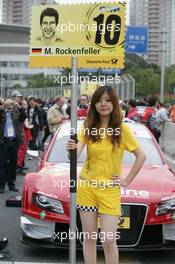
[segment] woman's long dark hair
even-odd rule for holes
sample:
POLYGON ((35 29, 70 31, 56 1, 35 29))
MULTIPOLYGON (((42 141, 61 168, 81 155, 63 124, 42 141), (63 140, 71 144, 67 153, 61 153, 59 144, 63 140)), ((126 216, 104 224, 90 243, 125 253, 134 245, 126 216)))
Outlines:
MULTIPOLYGON (((118 129, 120 132, 121 130, 121 126, 123 117, 122 113, 120 109, 118 96, 117 95, 114 89, 108 86, 99 86, 95 91, 93 95, 87 117, 84 123, 84 127, 86 128, 85 133, 87 139, 93 142, 99 141, 101 139, 100 134, 101 133, 97 133, 97 135, 94 135, 94 133, 91 133, 92 129, 96 128, 98 132, 101 127, 100 115, 99 114, 96 109, 95 105, 100 99, 102 95, 106 92, 108 95, 111 101, 113 106, 113 110, 111 114, 108 126, 108 128, 112 128, 114 132, 118 129), (88 128, 88 133, 87 131, 88 128)), ((113 148, 114 150, 115 146, 120 144, 121 137, 120 133, 116 134, 117 133, 113 133, 110 137, 111 143, 113 144, 113 148)))

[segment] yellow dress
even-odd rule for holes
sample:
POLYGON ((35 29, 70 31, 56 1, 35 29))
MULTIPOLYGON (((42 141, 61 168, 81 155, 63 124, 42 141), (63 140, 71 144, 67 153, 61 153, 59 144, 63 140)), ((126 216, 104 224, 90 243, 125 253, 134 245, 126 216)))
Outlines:
POLYGON ((130 129, 126 124, 122 124, 120 134, 121 132, 121 142, 119 147, 116 147, 113 152, 113 146, 110 141, 109 137, 104 137, 99 141, 94 143, 87 140, 86 136, 84 134, 84 128, 82 127, 79 133, 78 137, 79 141, 87 144, 87 157, 82 169, 80 173, 80 178, 78 182, 77 197, 77 206, 80 210, 91 211, 97 211, 102 214, 117 215, 119 216, 121 208, 120 201, 120 186, 111 186, 111 179, 112 175, 116 175, 120 176, 122 169, 122 161, 125 150, 131 152, 139 148, 139 145, 130 129))

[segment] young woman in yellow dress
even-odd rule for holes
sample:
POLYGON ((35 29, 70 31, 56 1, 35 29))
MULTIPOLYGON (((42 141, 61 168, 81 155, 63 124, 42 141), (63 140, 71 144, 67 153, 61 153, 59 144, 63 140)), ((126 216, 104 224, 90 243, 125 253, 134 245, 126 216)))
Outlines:
POLYGON ((116 240, 117 228, 117 224, 121 213, 120 190, 120 186, 128 186, 136 176, 141 168, 146 158, 134 136, 127 125, 122 122, 122 115, 119 104, 118 97, 113 88, 106 86, 100 86, 93 94, 88 114, 83 126, 80 130, 78 137, 78 144, 73 140, 69 139, 66 146, 67 151, 77 148, 77 157, 79 157, 86 144, 87 146, 87 157, 80 174, 77 191, 77 207, 80 211, 80 216, 84 234, 83 249, 85 264, 96 264, 96 239, 98 237, 93 235, 98 233, 98 217, 100 224, 100 231, 103 236, 102 242, 104 251, 106 264, 118 264, 119 260, 118 251, 116 240), (121 173, 122 158, 125 150, 132 152, 135 157, 135 161, 127 176, 123 176, 121 173))

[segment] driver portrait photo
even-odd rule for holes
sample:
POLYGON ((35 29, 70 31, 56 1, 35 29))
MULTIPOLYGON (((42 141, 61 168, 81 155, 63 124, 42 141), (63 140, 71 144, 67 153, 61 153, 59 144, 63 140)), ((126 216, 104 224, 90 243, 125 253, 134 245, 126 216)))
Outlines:
POLYGON ((57 35, 57 26, 59 22, 59 14, 57 10, 53 8, 47 7, 49 8, 44 9, 41 14, 40 17, 40 21, 41 35, 36 38, 36 39, 40 45, 45 46, 51 45, 56 43, 62 41, 57 35))

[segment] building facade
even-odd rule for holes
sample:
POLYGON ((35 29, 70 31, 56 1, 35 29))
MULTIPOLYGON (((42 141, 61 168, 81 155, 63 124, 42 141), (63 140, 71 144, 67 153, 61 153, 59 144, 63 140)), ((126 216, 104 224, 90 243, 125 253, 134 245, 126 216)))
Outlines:
POLYGON ((4 23, 6 21, 7 17, 7 11, 6 13, 7 9, 7 1, 3 0, 0 0, 0 23, 4 23))
POLYGON ((147 58, 150 63, 154 63, 160 65, 162 61, 162 54, 164 51, 165 61, 165 65, 167 66, 175 64, 175 1, 173 0, 163 1, 165 0, 131 0, 130 7, 130 24, 133 25, 143 26, 147 25, 149 30, 148 43, 148 54, 147 58))
POLYGON ((3 23, 8 24, 12 24, 29 25, 30 23, 31 15, 31 11, 32 5, 43 4, 52 4, 56 1, 52 0, 0 0, 1 12, 1 18, 0 22, 3 23))
POLYGON ((148 60, 151 64, 152 63, 160 65, 161 64, 162 48, 162 41, 161 43, 162 34, 160 33, 161 25, 160 27, 161 20, 160 15, 162 3, 160 2, 163 0, 149 0, 148 13, 148 26, 149 30, 148 45, 148 60))
POLYGON ((166 19, 162 19, 161 22, 161 30, 165 31, 165 39, 166 41, 165 46, 166 50, 165 57, 165 63, 166 65, 170 65, 175 64, 175 1, 173 0, 168 0, 167 2, 166 0, 166 5, 162 3, 160 16, 162 17, 166 17, 166 19))
POLYGON ((131 0, 130 5, 130 13, 129 24, 131 25, 135 25, 144 26, 148 25, 148 0, 131 0))
POLYGON ((26 87, 28 79, 33 75, 42 73, 49 76, 58 75, 59 73, 58 69, 54 69, 50 68, 46 69, 38 68, 28 68, 29 54, 29 39, 30 27, 11 25, 0 24, 0 69, 1 91, 1 96, 5 97, 7 94, 7 90, 10 89, 16 85, 20 85, 22 87, 26 87))

